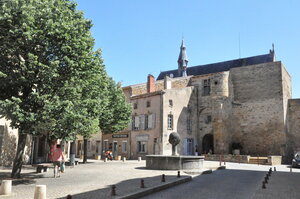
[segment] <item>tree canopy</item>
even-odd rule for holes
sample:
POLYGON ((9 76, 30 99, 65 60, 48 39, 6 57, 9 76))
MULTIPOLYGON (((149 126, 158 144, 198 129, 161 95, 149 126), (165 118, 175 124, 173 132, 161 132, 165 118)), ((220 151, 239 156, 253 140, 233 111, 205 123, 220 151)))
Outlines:
MULTIPOLYGON (((19 177, 21 170, 23 153, 27 134, 37 135, 44 132, 49 132, 53 138, 73 138, 78 134, 86 136, 99 130, 105 119, 103 112, 109 117, 113 126, 112 131, 119 129, 126 123, 127 108, 124 114, 117 115, 118 119, 112 120, 117 111, 111 114, 107 108, 113 105, 109 100, 113 99, 110 93, 117 91, 120 95, 120 88, 114 88, 112 81, 107 77, 100 50, 94 51, 94 41, 90 31, 92 24, 90 20, 85 19, 82 12, 76 10, 76 3, 71 0, 0 0, 0 114, 10 120, 12 127, 19 129, 18 147, 11 177, 19 177), (125 118, 124 122, 118 121, 125 118)), ((124 103, 123 96, 115 95, 117 101, 124 103)))

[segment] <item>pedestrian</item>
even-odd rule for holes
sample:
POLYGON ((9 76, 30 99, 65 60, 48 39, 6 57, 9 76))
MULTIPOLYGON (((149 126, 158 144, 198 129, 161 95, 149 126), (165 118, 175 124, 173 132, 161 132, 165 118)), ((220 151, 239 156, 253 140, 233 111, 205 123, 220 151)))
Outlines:
POLYGON ((60 177, 60 173, 62 162, 63 164, 65 157, 64 159, 64 155, 62 149, 61 150, 61 145, 57 145, 55 150, 53 152, 52 159, 54 167, 54 178, 59 177, 60 177))

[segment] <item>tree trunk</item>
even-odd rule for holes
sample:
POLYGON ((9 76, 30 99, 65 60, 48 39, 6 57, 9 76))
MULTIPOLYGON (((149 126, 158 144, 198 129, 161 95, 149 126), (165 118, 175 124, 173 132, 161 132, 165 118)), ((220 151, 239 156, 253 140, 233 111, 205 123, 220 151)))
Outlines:
POLYGON ((13 167, 11 175, 12 178, 20 178, 21 171, 23 162, 23 156, 26 143, 27 135, 28 134, 23 134, 19 133, 18 142, 17 150, 13 165, 13 167))
POLYGON ((87 147, 88 139, 84 138, 84 152, 83 163, 87 163, 87 147))

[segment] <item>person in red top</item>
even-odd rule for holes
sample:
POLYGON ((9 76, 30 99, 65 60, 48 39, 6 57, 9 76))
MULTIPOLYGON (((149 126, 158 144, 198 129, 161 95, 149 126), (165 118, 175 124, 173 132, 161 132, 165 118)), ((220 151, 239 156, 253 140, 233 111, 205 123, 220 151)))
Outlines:
POLYGON ((59 177, 60 177, 60 169, 61 165, 64 160, 64 157, 63 152, 60 145, 57 145, 57 147, 54 151, 52 157, 52 159, 54 167, 54 178, 59 177))

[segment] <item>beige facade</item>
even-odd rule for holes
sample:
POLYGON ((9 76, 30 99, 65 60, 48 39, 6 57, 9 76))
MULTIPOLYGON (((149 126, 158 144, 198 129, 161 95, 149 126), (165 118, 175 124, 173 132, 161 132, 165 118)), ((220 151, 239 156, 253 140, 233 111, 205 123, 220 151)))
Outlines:
MULTIPOLYGON (((6 120, 5 118, 1 118, 0 121, 0 166, 12 166, 15 156, 17 147, 18 139, 18 130, 10 127, 10 121, 6 120)), ((25 164, 30 162, 31 154, 31 136, 27 136, 27 142, 25 147, 25 151, 23 155, 23 160, 25 164)))
MULTIPOLYGON (((93 134, 91 138, 89 140, 88 138, 87 147, 87 157, 92 158, 94 158, 98 156, 99 154, 101 157, 102 153, 102 133, 100 132, 93 134)), ((79 158, 82 158, 84 153, 84 140, 82 136, 77 136, 77 138, 75 142, 76 149, 75 156, 79 158)), ((67 144, 67 147, 70 148, 69 144, 67 144)), ((68 153, 69 155, 69 152, 68 153)))

